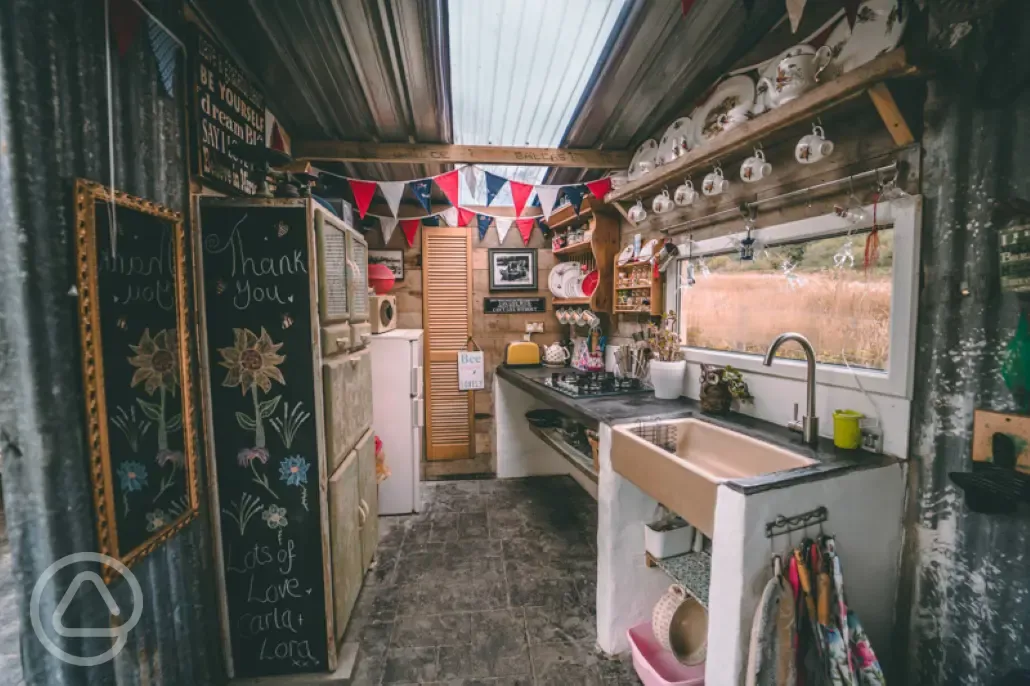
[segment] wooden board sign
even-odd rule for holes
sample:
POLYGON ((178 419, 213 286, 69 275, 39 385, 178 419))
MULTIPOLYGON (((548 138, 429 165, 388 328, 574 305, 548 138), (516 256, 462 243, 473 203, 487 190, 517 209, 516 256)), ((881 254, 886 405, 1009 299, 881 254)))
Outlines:
MULTIPOLYGON (((191 375, 191 346, 184 266, 185 237, 180 213, 85 180, 76 182, 76 202, 79 304, 88 437, 100 552, 131 566, 184 527, 199 511, 191 375)), ((108 581, 117 577, 109 566, 104 570, 108 581)))
POLYGON ((328 651, 319 486, 321 476, 315 389, 316 381, 310 289, 312 242, 302 201, 270 201, 266 204, 216 200, 201 203, 205 305, 211 394, 210 408, 218 486, 230 640, 237 677, 256 677, 328 670, 328 651))
POLYGON ((194 111, 194 128, 196 132, 196 174, 205 182, 218 190, 237 195, 255 195, 256 186, 249 177, 251 166, 231 153, 231 146, 239 141, 249 145, 265 145, 265 107, 263 94, 245 78, 238 66, 199 29, 195 29, 196 48, 191 65, 192 84, 195 102, 194 111))
POLYGON ((511 314, 534 313, 541 313, 546 311, 546 299, 542 297, 520 298, 490 298, 484 298, 484 314, 511 314))

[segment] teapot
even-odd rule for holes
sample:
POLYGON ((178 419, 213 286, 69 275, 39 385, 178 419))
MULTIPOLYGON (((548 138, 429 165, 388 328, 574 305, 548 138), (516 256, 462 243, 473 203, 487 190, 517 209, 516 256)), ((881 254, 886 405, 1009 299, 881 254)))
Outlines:
POLYGON ((557 366, 564 365, 568 361, 570 354, 568 350, 558 343, 543 347, 544 356, 543 360, 545 364, 557 366))
POLYGON ((775 78, 763 77, 758 81, 758 93, 764 95, 766 107, 776 108, 798 97, 815 86, 820 76, 829 64, 833 57, 832 49, 828 46, 823 46, 817 50, 809 45, 802 44, 794 47, 782 54, 776 69, 775 78))

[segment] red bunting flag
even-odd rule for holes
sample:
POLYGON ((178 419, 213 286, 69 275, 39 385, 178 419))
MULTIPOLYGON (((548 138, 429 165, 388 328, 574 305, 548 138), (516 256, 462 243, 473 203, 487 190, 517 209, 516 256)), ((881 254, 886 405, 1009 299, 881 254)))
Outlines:
POLYGON ((437 185, 447 198, 451 205, 457 206, 459 202, 459 173, 457 169, 438 176, 435 179, 437 185))
POLYGON ((348 179, 360 217, 364 218, 369 208, 378 184, 373 181, 365 181, 353 179, 348 179))
POLYGON ((458 214, 457 225, 460 227, 465 227, 469 225, 476 213, 467 209, 459 207, 458 210, 458 214))
POLYGON ((137 34, 143 18, 143 13, 139 6, 131 0, 114 0, 110 6, 110 18, 119 57, 125 57, 137 34))
POLYGON ((531 237, 535 222, 535 218, 518 218, 516 222, 519 232, 523 240, 524 244, 528 246, 528 243, 531 237))
POLYGON ((516 217, 521 216, 523 210, 529 197, 533 190, 533 186, 515 181, 510 181, 509 183, 511 190, 516 217))
POLYGON ((689 12, 695 1, 696 0, 681 0, 681 5, 682 14, 685 18, 689 12))
POLYGON ((401 227, 408 246, 408 247, 412 247, 417 232, 421 222, 421 219, 406 219, 400 221, 401 227))
POLYGON ((610 191, 612 186, 610 177, 606 177, 585 184, 592 195, 598 200, 603 201, 605 194, 610 191))

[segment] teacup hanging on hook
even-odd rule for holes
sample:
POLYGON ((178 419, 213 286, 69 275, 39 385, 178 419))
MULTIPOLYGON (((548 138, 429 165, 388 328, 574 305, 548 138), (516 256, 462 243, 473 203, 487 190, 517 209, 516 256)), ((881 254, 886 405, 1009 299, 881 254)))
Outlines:
POLYGON ((724 174, 721 166, 716 166, 713 171, 706 175, 703 182, 702 191, 705 195, 710 197, 718 195, 728 190, 729 182, 724 178, 724 174))
POLYGON ((673 209, 674 203, 667 188, 661 191, 652 201, 652 209, 657 214, 661 214, 673 209))
POLYGON ((627 215, 631 222, 638 224, 646 220, 647 214, 642 201, 638 199, 637 203, 628 210, 627 215))

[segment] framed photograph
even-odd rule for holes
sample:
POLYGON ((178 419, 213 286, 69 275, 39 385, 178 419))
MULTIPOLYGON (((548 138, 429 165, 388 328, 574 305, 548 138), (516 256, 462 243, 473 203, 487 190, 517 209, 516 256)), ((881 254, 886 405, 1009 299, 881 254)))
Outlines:
POLYGON ((403 250, 370 250, 368 254, 368 260, 369 264, 385 264, 394 275, 397 281, 403 280, 404 276, 404 271, 403 250))
POLYGON ((489 291, 538 291, 537 256, 537 249, 490 249, 488 254, 489 286, 489 291))

